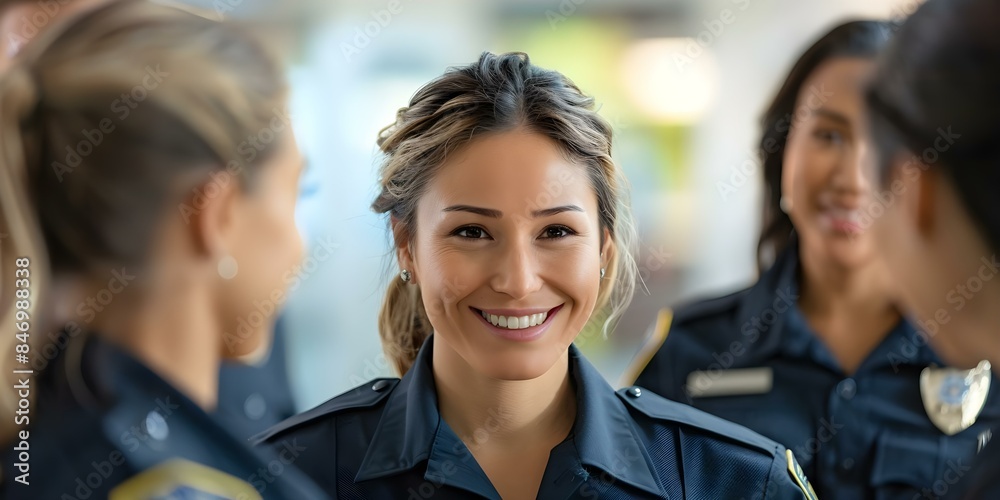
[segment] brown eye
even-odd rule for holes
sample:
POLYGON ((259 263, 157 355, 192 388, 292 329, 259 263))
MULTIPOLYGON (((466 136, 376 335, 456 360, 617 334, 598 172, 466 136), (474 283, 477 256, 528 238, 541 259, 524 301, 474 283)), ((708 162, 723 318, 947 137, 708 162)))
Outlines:
POLYGON ((488 237, 487 233, 482 228, 474 226, 466 226, 458 229, 452 234, 462 238, 473 239, 480 239, 488 237))
POLYGON ((844 142, 844 137, 839 131, 819 129, 813 133, 813 137, 826 144, 834 145, 838 145, 844 142))
POLYGON ((543 238, 550 239, 556 239, 561 238, 575 234, 572 230, 564 226, 551 226, 546 228, 543 234, 543 238))

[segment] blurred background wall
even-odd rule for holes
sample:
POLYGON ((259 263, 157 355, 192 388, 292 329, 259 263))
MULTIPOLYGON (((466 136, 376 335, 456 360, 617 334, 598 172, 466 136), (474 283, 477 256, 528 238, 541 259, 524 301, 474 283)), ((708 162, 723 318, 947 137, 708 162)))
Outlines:
POLYGON ((537 65, 562 71, 598 101, 602 115, 616 127, 616 157, 632 182, 632 200, 641 234, 639 263, 646 290, 640 291, 619 327, 605 340, 599 332, 582 335, 577 342, 613 385, 640 345, 659 308, 748 286, 756 279, 755 252, 760 210, 761 170, 754 148, 760 116, 796 57, 825 30, 849 18, 901 18, 916 9, 916 0, 375 0, 189 0, 191 4, 216 12, 218 16, 254 23, 290 54, 290 77, 293 89, 292 119, 310 167, 303 180, 298 219, 310 249, 302 266, 289 272, 293 293, 286 306, 291 377, 300 410, 308 408, 373 377, 393 375, 379 344, 376 321, 384 284, 398 272, 390 260, 386 221, 370 213, 378 165, 374 138, 419 87, 452 66, 472 63, 482 51, 525 51, 537 65))

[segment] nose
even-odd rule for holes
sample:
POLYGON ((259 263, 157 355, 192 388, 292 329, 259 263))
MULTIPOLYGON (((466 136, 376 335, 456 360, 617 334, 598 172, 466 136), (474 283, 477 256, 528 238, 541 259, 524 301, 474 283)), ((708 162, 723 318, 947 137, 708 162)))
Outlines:
POLYGON ((873 149, 867 140, 858 140, 855 145, 843 154, 832 173, 831 184, 835 191, 840 194, 857 196, 863 194, 868 188, 868 179, 865 174, 865 165, 870 159, 873 149))
POLYGON ((524 299, 540 289, 542 285, 542 280, 538 273, 540 269, 536 253, 529 242, 511 241, 501 249, 501 254, 497 260, 495 272, 491 282, 491 287, 496 291, 507 295, 516 300, 524 299))

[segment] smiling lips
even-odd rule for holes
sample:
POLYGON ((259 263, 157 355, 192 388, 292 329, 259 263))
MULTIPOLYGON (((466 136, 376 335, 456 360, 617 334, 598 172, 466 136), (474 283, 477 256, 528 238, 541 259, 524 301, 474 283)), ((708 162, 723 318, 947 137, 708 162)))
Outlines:
POLYGON ((862 233, 863 229, 861 222, 861 210, 857 209, 851 209, 838 206, 827 206, 822 209, 822 215, 826 220, 827 225, 836 232, 854 235, 862 233))
POLYGON ((522 342, 530 341, 540 338, 550 325, 553 318, 564 305, 560 305, 550 309, 535 308, 531 309, 505 309, 483 310, 470 307, 472 312, 480 316, 487 329, 495 335, 505 339, 522 342))
POLYGON ((541 324, 548 318, 548 311, 539 313, 521 316, 509 316, 489 314, 484 311, 480 311, 481 315, 492 324, 501 328, 505 328, 513 330, 522 329, 541 324))

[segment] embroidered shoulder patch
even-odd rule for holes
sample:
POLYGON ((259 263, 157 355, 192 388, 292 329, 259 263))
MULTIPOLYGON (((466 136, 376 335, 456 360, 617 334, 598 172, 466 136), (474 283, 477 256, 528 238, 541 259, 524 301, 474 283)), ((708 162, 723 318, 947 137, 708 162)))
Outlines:
POLYGON ((109 494, 110 500, 121 500, 139 498, 149 498, 177 500, 194 498, 205 499, 235 499, 258 500, 262 499, 260 493, 249 483, 226 473, 202 464, 182 459, 172 459, 139 473, 116 487, 109 494))
POLYGON ((791 475, 794 482, 802 491, 806 499, 811 500, 817 500, 817 496, 813 488, 806 477, 803 470, 797 462, 791 450, 786 449, 786 457, 788 464, 788 470, 791 475))

